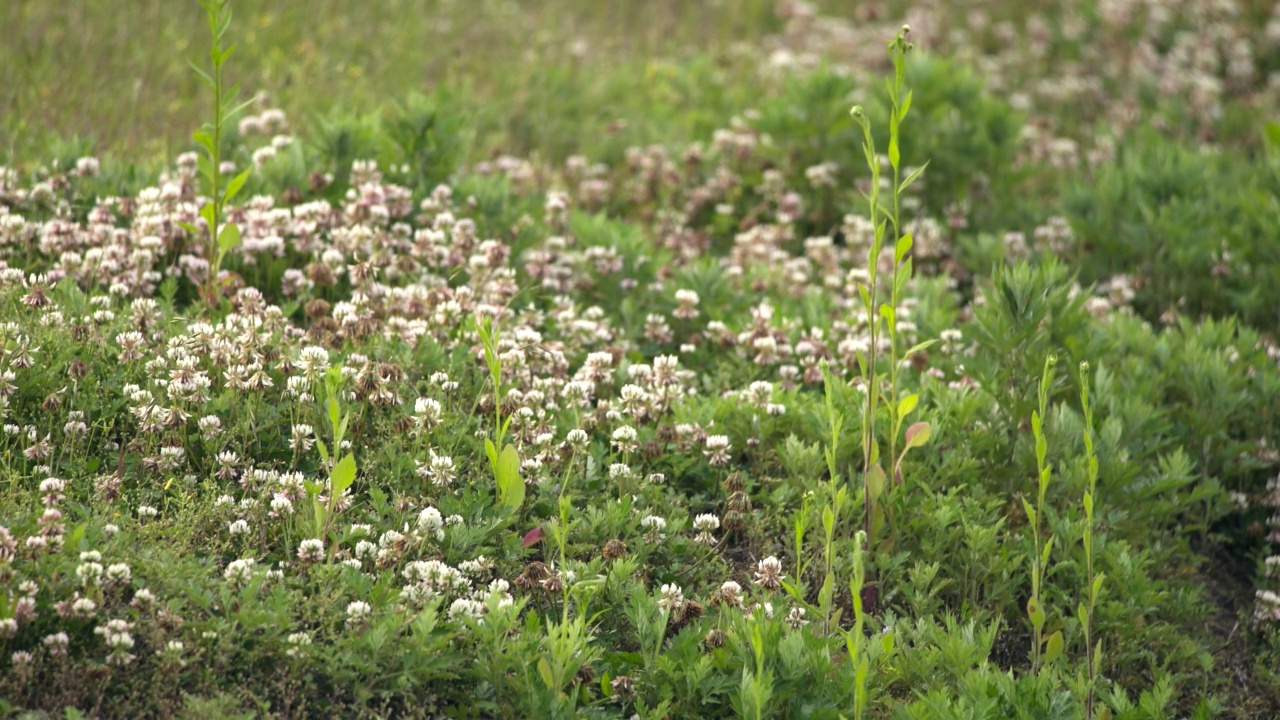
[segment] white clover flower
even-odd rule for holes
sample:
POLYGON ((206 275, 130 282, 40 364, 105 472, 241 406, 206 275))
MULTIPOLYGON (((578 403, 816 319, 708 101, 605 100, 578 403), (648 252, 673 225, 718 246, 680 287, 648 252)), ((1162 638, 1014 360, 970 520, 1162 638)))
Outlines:
POLYGON ((97 583, 104 572, 104 568, 100 563, 94 562, 84 562, 77 567, 76 574, 84 585, 92 585, 97 583))
POLYGON ((350 628, 363 625, 368 622, 368 617, 372 614, 372 609, 368 602, 361 601, 354 601, 349 603, 346 609, 347 618, 345 624, 350 628))
POLYGON ((579 428, 576 428, 569 431, 566 437, 566 441, 572 445, 579 447, 583 447, 588 443, 589 439, 588 434, 583 430, 579 428))
POLYGON ((131 579, 131 569, 129 565, 125 563, 115 563, 107 566, 105 573, 106 579, 109 584, 116 585, 126 585, 130 583, 131 579))
POLYGON ((144 505, 140 505, 137 510, 138 517, 142 519, 152 519, 158 516, 159 512, 155 507, 144 505))
POLYGON ((356 543, 354 553, 357 558, 370 558, 375 557, 378 551, 378 547, 375 543, 365 540, 361 540, 356 543))
POLYGON ((780 590, 783 577, 781 561, 775 556, 769 556, 760 561, 755 572, 755 582, 763 588, 770 590, 780 590))
POLYGON ((296 657, 304 651, 306 647, 312 645, 312 639, 310 635, 304 632, 296 632, 291 634, 286 638, 287 643, 291 647, 285 652, 292 657, 296 657))
POLYGON ((462 618, 468 618, 477 622, 482 622, 486 607, 483 603, 472 599, 464 598, 457 598, 450 606, 448 612, 448 617, 452 620, 458 620, 462 618))
POLYGON ((664 584, 661 588, 661 598, 658 602, 658 605, 661 609, 669 611, 677 611, 683 607, 685 600, 681 588, 675 584, 664 584))
POLYGON ((250 531, 250 527, 247 521, 242 519, 238 519, 228 524, 228 532, 233 536, 247 535, 250 531))
POLYGON ((428 506, 420 512, 417 521, 417 526, 420 531, 429 536, 437 540, 443 539, 444 535, 443 529, 444 523, 442 515, 436 508, 428 506))
POLYGON ((235 586, 240 586, 246 584, 251 579, 253 566, 257 563, 253 558, 244 558, 235 560, 229 563, 223 574, 224 579, 229 583, 235 586))
POLYGON ((706 449, 704 453, 709 459, 710 464, 715 465, 723 465, 729 462, 729 457, 728 452, 731 447, 728 436, 724 435, 710 435, 706 437, 705 443, 706 449))
POLYGON ((323 559, 325 550, 323 541, 315 538, 303 540, 300 544, 297 553, 299 560, 305 563, 312 563, 321 561, 323 559))

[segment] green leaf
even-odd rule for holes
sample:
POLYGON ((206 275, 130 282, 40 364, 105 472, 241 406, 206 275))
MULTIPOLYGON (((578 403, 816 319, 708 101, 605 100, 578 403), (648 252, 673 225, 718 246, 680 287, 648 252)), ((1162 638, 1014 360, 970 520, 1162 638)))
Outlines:
POLYGON ((939 341, 935 339, 930 339, 916 344, 907 350, 904 355, 904 359, 910 357, 916 353, 928 348, 939 341))
POLYGON ((339 427, 340 419, 340 409, 336 393, 332 390, 328 393, 327 404, 327 412, 330 423, 331 429, 336 433, 339 427))
POLYGON ((904 397, 899 401, 897 409, 897 416, 899 420, 907 416, 917 408, 919 400, 919 395, 914 393, 904 397))
POLYGON ((229 203, 239 192, 247 180, 252 170, 252 165, 234 177, 228 182, 223 198, 224 202, 229 203))
POLYGON ((1042 629, 1045 621, 1045 615, 1038 599, 1034 596, 1028 599, 1027 606, 1027 614, 1035 629, 1038 633, 1042 629))
MULTIPOLYGON (((912 233, 908 232, 900 237, 895 244, 895 264, 901 263, 903 258, 909 253, 913 245, 912 233)), ((910 277, 909 271, 906 276, 910 277)))
POLYGON ((893 167, 898 167, 900 162, 900 154, 898 140, 896 136, 891 137, 888 148, 888 156, 893 167))
POLYGON ((202 130, 198 130, 193 133, 193 140, 203 147, 211 151, 213 148, 213 139, 211 134, 202 130))
POLYGON ((871 466, 867 476, 867 485, 868 493, 874 503, 883 493, 886 482, 886 475, 882 467, 878 463, 871 466))
POLYGON ((496 479, 498 461, 498 457, 496 447, 491 439, 485 438, 485 450, 496 479))
POLYGON ((928 160, 924 164, 914 170, 904 179, 900 185, 899 190, 900 193, 905 190, 919 178, 928 166, 928 160))
POLYGON ((323 463, 327 465, 329 461, 329 454, 326 445, 323 440, 316 438, 316 446, 322 459, 323 463))
POLYGON ((908 427, 905 436, 906 442, 905 449, 910 449, 922 447, 927 443, 931 436, 931 424, 926 421, 921 421, 912 424, 908 427))
POLYGON ((218 235, 218 247, 220 252, 225 254, 238 246, 241 242, 241 235, 238 226, 234 223, 229 223, 222 228, 218 235))
POLYGON ((1064 644, 1063 636, 1061 631, 1056 631, 1048 637, 1044 659, 1046 665, 1051 664, 1063 654, 1064 644))
POLYGON ((513 510, 518 510, 522 504, 525 494, 525 485, 520 473, 520 461, 518 453, 514 445, 507 444, 497 458, 496 475, 500 503, 513 510))
POLYGON ((545 657, 540 657, 537 663, 537 669, 547 689, 552 690, 558 690, 554 685, 553 675, 549 665, 545 657))
POLYGON ((335 498, 352 485, 356 476, 356 465, 353 454, 347 453, 334 467, 330 474, 331 495, 335 498))
POLYGON ((1263 131, 1265 141, 1268 148, 1274 152, 1280 152, 1280 122, 1273 121, 1269 121, 1265 123, 1263 131))

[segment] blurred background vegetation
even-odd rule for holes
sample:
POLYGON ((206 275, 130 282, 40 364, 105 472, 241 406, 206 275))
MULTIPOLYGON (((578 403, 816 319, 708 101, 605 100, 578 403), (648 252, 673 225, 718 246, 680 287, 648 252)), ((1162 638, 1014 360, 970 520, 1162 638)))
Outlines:
MULTIPOLYGON (((415 93, 430 95, 447 92, 455 104, 474 112, 472 131, 485 147, 562 154, 581 143, 594 145, 609 129, 640 141, 656 138, 654 123, 664 121, 663 138, 671 140, 672 123, 694 131, 713 120, 695 111, 682 119, 652 116, 653 106, 695 108, 725 104, 725 98, 701 94, 709 79, 722 86, 753 68, 752 58, 733 52, 736 42, 753 40, 780 27, 772 0, 664 0, 598 3, 573 0, 460 0, 355 2, 348 0, 245 0, 234 3, 233 40, 239 45, 228 72, 249 94, 261 92, 304 125, 336 115, 369 113, 415 93)), ((50 142, 79 138, 92 150, 137 158, 171 156, 190 147, 190 134, 209 113, 201 88, 185 61, 202 60, 208 43, 196 1, 138 0, 127 5, 83 0, 55 4, 32 0, 0 2, 0 20, 11 35, 0 47, 0 160, 35 161, 50 142)))

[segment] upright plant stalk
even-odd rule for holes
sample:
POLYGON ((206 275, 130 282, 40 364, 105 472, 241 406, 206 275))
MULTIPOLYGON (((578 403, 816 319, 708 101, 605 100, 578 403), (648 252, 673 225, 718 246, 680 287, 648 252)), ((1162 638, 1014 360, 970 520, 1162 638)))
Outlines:
MULTIPOLYGON (((881 203, 881 166, 876 150, 869 120, 862 106, 853 106, 850 114, 862 129, 865 160, 871 173, 871 185, 867 194, 868 210, 875 230, 867 259, 867 283, 859 287, 864 313, 869 322, 870 340, 867 355, 859 355, 860 372, 865 384, 867 397, 863 410, 862 442, 864 455, 864 530, 870 543, 874 538, 873 519, 876 501, 884 486, 885 474, 879 463, 880 454, 875 435, 875 422, 881 398, 877 370, 881 341, 879 318, 883 318, 888 335, 890 436, 889 449, 891 461, 897 457, 897 439, 904 418, 914 408, 918 398, 899 404, 897 397, 898 354, 896 309, 912 271, 909 255, 912 244, 911 234, 902 235, 900 224, 901 194, 923 173, 924 165, 902 180, 899 144, 901 124, 910 107, 912 92, 905 89, 905 55, 914 46, 905 40, 910 27, 904 26, 888 47, 894 66, 894 77, 887 82, 890 111, 889 123, 890 137, 888 151, 892 177, 888 207, 881 203), (891 227, 895 258, 891 270, 889 303, 880 303, 878 261, 891 227)), ((900 482, 899 463, 894 468, 895 478, 900 482)), ((926 434, 920 438, 920 445, 928 438, 926 434)), ((919 346, 906 353, 908 355, 924 346, 919 346)))
MULTIPOLYGON (((199 163, 200 173, 205 180, 210 200, 199 210, 208 227, 207 272, 201 295, 210 308, 216 306, 219 293, 218 284, 221 266, 227 254, 240 244, 241 236, 237 225, 229 223, 224 227, 220 226, 226 205, 239 193, 248 178, 251 168, 247 168, 223 186, 221 182, 221 145, 226 124, 251 101, 234 105, 239 92, 238 84, 227 89, 223 75, 224 66, 235 48, 234 44, 224 47, 224 41, 232 19, 230 0, 198 0, 205 11, 211 39, 210 67, 207 72, 192 62, 191 66, 197 75, 211 90, 212 110, 211 119, 192 137, 205 152, 199 163)), ((199 234, 194 226, 183 223, 183 228, 193 235, 199 234)))
POLYGON ((1085 450, 1088 487, 1083 498, 1086 522, 1083 533, 1083 544, 1086 563, 1086 600, 1081 602, 1078 608, 1078 615, 1081 620, 1085 642, 1086 670, 1088 683, 1085 704, 1086 718, 1092 718, 1094 714, 1095 687, 1102 650, 1101 639, 1094 646, 1092 639, 1094 611, 1105 576, 1102 572, 1095 574, 1094 563, 1094 512, 1099 465, 1092 434, 1093 417, 1089 397, 1089 367, 1087 361, 1080 364, 1081 401, 1084 421, 1083 438, 1085 450))
POLYGON ((1042 588, 1045 571, 1053 542, 1053 536, 1049 535, 1042 543, 1040 521, 1043 516, 1046 492, 1051 480, 1052 470, 1047 458, 1047 441, 1043 431, 1043 423, 1047 410, 1049 390, 1053 380, 1056 357, 1051 354, 1046 359, 1038 392, 1038 409, 1032 412, 1032 427, 1038 471, 1038 484, 1037 501, 1034 508, 1024 497, 1022 502, 1032 529, 1035 547, 1032 559, 1032 593, 1027 604, 1027 613, 1033 628, 1032 671, 1037 672, 1040 667, 1043 648, 1045 663, 1052 662, 1062 651, 1062 635, 1060 631, 1056 632, 1046 641, 1043 637, 1043 630, 1046 618, 1042 600, 1042 588))

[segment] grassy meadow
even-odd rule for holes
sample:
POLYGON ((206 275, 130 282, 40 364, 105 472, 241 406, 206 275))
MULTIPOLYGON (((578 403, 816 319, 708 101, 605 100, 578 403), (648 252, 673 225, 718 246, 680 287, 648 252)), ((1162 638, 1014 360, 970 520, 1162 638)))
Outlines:
POLYGON ((0 3, 9 39, 0 46, 0 718, 505 718, 1126 719, 1280 718, 1280 43, 1280 9, 1259 0, 804 2, 796 0, 229 2, 43 3, 0 3))

